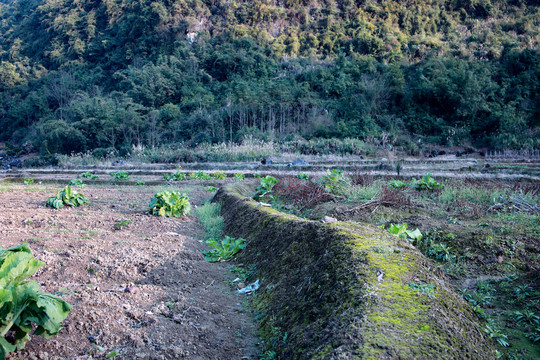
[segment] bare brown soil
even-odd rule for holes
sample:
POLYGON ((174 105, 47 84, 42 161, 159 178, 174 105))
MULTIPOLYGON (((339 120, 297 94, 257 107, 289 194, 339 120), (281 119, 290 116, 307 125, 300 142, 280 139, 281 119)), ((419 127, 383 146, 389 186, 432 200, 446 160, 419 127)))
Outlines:
MULTIPOLYGON (((37 359, 78 359, 103 358, 113 350, 119 351, 119 359, 255 359, 257 354, 254 322, 243 306, 244 297, 234 293, 227 281, 233 278, 224 265, 207 263, 199 251, 205 247, 199 240, 203 230, 195 216, 179 219, 154 217, 145 212, 156 187, 90 186, 80 191, 89 198, 90 204, 77 208, 50 209, 42 206, 48 197, 54 195, 59 186, 45 186, 1 185, 0 190, 0 245, 6 247, 29 241, 35 257, 47 264, 33 277, 42 285, 42 290, 61 296, 74 306, 59 335, 50 339, 35 337, 29 342, 25 350, 8 356, 8 360, 37 359), (113 228, 120 220, 131 220, 128 225, 118 230, 113 228)), ((199 205, 210 195, 204 192, 204 187, 191 185, 186 189, 193 204, 199 205)))

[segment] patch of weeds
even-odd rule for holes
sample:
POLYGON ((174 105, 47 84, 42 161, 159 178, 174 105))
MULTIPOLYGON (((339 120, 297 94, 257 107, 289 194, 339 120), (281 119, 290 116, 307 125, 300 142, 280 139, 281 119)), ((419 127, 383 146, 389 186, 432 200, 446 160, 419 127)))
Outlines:
POLYGON ((536 315, 535 311, 525 310, 523 311, 515 311, 513 315, 515 320, 517 324, 524 322, 529 325, 533 325, 540 326, 540 316, 536 315))
POLYGON ((169 309, 170 310, 172 311, 174 308, 176 304, 174 301, 167 301, 165 304, 169 309))
POLYGON ((513 294, 517 301, 523 301, 530 297, 534 290, 531 286, 527 284, 522 284, 524 285, 519 285, 514 288, 514 290, 513 294))
POLYGON ((416 243, 416 245, 421 252, 426 256, 444 262, 448 262, 454 259, 455 257, 453 253, 454 252, 454 248, 446 244, 451 243, 456 239, 455 235, 451 233, 445 234, 440 231, 435 231, 433 232, 426 232, 425 236, 421 240, 416 243))
POLYGON ((139 206, 139 201, 136 201, 128 205, 129 208, 133 209, 139 206))
POLYGON ((33 178, 25 178, 23 184, 26 185, 31 185, 35 183, 33 182, 35 182, 33 178))
POLYGON ((233 258, 234 255, 242 250, 246 245, 246 240, 242 238, 233 238, 226 236, 220 241, 213 238, 209 239, 204 243, 214 248, 209 250, 203 250, 202 252, 206 260, 210 262, 227 261, 233 258))
POLYGON ((434 292, 435 286, 431 284, 421 283, 409 283, 408 286, 416 290, 418 290, 418 295, 426 295, 431 298, 435 298, 435 296, 434 292))
POLYGON ((540 326, 537 327, 531 331, 529 331, 526 335, 526 336, 531 342, 535 343, 540 342, 540 326))
POLYGON ((196 208, 196 215, 199 219, 205 230, 204 239, 216 238, 220 238, 222 235, 224 223, 223 217, 220 214, 221 210, 221 206, 216 203, 207 203, 202 206, 196 208))
POLYGON ((274 325, 277 320, 273 315, 269 320, 267 325, 260 331, 261 337, 264 341, 266 349, 260 357, 260 359, 264 359, 266 360, 273 359, 277 359, 277 352, 272 349, 278 349, 282 347, 287 344, 288 338, 288 332, 284 331, 279 327, 274 325))
POLYGON ((128 226, 132 221, 133 220, 127 219, 122 219, 114 224, 113 227, 114 230, 119 230, 123 229, 123 228, 128 226))
POLYGON ((466 289, 460 289, 460 292, 463 297, 473 308, 479 317, 483 319, 484 312, 483 310, 479 310, 480 308, 491 307, 494 300, 491 290, 485 291, 470 291, 466 289))
POLYGON ((209 192, 214 192, 218 190, 218 188, 213 186, 210 186, 204 191, 209 192))
POLYGON ((350 186, 345 189, 345 195, 348 201, 363 200, 368 201, 374 199, 377 195, 381 193, 383 182, 379 181, 375 181, 366 185, 358 185, 350 186))
POLYGON ((240 338, 242 338, 246 335, 246 331, 245 326, 241 326, 241 328, 237 330, 236 331, 236 336, 240 338))
POLYGON ((451 216, 445 219, 447 224, 460 224, 459 220, 455 217, 451 216))
POLYGON ((506 347, 510 346, 510 345, 507 340, 508 336, 503 333, 497 326, 493 324, 489 324, 484 327, 484 331, 488 336, 488 337, 497 341, 501 346, 506 347))
POLYGON ((241 282, 245 282, 246 281, 248 277, 246 269, 241 266, 237 266, 233 265, 229 267, 229 271, 236 275, 236 277, 240 279, 241 282))
POLYGON ((437 260, 445 262, 449 261, 453 259, 453 253, 452 255, 453 248, 441 243, 435 243, 437 244, 432 244, 425 252, 426 256, 433 258, 437 260))
POLYGON ((25 241, 32 244, 33 243, 37 243, 42 241, 46 241, 50 239, 49 238, 39 237, 31 237, 26 239, 25 240, 25 241))
POLYGON ((304 173, 300 173, 296 175, 297 178, 303 180, 307 180, 309 179, 309 175, 304 173))
POLYGON ((60 297, 67 296, 67 295, 71 295, 74 293, 70 291, 66 289, 68 288, 63 287, 58 291, 54 293, 56 295, 60 297))

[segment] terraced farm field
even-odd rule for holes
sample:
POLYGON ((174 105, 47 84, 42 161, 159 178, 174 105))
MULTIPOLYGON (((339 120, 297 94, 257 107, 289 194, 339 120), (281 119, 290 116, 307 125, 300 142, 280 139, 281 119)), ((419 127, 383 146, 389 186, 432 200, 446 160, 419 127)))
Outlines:
POLYGON ((360 356, 376 358, 428 358, 452 351, 452 358, 490 359, 493 354, 505 359, 537 359, 540 355, 540 187, 539 166, 535 161, 490 159, 405 159, 399 163, 386 160, 308 158, 306 163, 294 165, 294 159, 281 159, 266 166, 258 163, 192 164, 108 164, 39 169, 5 170, 0 175, 0 245, 5 248, 27 241, 38 259, 47 264, 35 275, 43 290, 59 296, 74 306, 59 335, 48 340, 35 336, 24 351, 8 355, 8 360, 104 358, 116 352, 119 359, 319 359, 360 356), (194 208, 206 206, 217 190, 225 229, 219 236, 234 235, 248 239, 246 248, 227 262, 217 264, 206 261, 201 251, 207 248, 203 227, 197 217, 166 218, 149 215, 148 204, 155 193, 165 190, 187 193, 194 208), (78 208, 51 209, 44 206, 46 199, 68 183, 86 195, 90 203, 78 208), (261 287, 251 296, 239 295, 233 291, 255 282, 261 287), (418 341, 414 348, 406 345, 413 334, 418 341), (478 346, 473 346, 466 336, 473 336, 478 346))
MULTIPOLYGON (((56 193, 60 184, 28 185, 0 183, 0 245, 5 248, 25 241, 29 244, 36 258, 46 263, 33 278, 41 284, 42 290, 59 296, 74 306, 59 335, 48 340, 35 335, 23 351, 8 355, 9 360, 38 359, 78 359, 103 358, 117 350, 119 359, 254 359, 256 352, 253 321, 242 304, 245 300, 225 282, 234 279, 225 267, 205 261, 200 250, 207 247, 199 241, 204 231, 194 215, 182 218, 165 218, 150 215, 147 210, 150 198, 164 187, 99 185, 90 185, 81 190, 89 200, 89 204, 76 208, 67 207, 57 210, 44 206, 46 199, 56 193)), ((202 205, 210 196, 204 185, 192 183, 181 188, 171 187, 166 188, 188 193, 193 206, 202 205)))

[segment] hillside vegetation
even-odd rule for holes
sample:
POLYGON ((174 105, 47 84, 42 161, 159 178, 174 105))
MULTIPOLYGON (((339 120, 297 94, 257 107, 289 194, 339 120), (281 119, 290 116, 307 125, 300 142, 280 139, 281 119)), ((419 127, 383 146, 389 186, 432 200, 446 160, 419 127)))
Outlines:
POLYGON ((391 138, 395 145, 410 150, 419 141, 449 146, 466 144, 496 149, 540 147, 540 55, 539 50, 540 6, 533 0, 418 0, 402 1, 380 0, 353 1, 307 0, 164 0, 0 0, 0 141, 7 142, 12 153, 39 151, 45 160, 58 153, 95 151, 97 156, 116 151, 127 154, 134 146, 157 147, 179 142, 195 145, 204 142, 241 141, 245 135, 274 140, 290 140, 292 136, 379 139, 391 138))

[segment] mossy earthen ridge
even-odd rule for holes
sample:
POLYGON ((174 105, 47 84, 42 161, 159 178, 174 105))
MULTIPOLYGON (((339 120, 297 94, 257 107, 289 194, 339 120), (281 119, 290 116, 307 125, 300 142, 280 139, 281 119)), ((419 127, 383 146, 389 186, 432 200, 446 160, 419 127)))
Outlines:
POLYGON ((306 220, 266 207, 261 207, 247 195, 254 193, 254 187, 235 184, 220 189, 213 200, 222 203, 226 234, 247 238, 248 244, 238 259, 247 266, 254 266, 261 285, 255 296, 254 302, 260 316, 262 337, 280 359, 495 359, 495 345, 483 332, 474 313, 458 293, 453 290, 435 266, 410 244, 374 226, 341 222, 329 224, 306 220))

